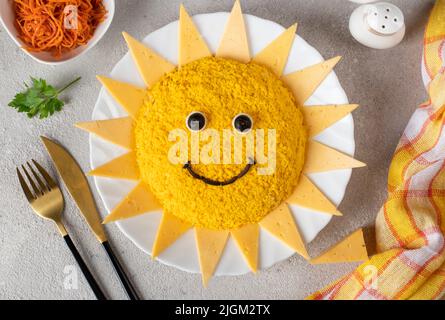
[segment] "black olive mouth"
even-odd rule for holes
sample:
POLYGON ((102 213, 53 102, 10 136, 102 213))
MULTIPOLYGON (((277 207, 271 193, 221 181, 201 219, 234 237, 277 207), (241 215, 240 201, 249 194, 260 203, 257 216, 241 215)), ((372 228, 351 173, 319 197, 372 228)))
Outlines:
POLYGON ((193 169, 190 161, 189 161, 185 164, 184 164, 183 168, 188 170, 189 174, 194 178, 200 180, 209 185, 216 186, 225 186, 231 184, 235 182, 249 172, 250 168, 254 166, 256 163, 254 159, 249 159, 249 161, 243 169, 239 174, 227 180, 223 181, 213 180, 198 174, 193 169))

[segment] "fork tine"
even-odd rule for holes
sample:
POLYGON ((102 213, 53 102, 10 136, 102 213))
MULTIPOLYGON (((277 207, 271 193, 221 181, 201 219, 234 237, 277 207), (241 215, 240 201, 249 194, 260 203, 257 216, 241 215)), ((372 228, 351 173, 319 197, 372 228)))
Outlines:
POLYGON ((29 182, 30 183, 36 197, 38 197, 39 194, 42 194, 42 191, 39 190, 36 185, 34 181, 27 171, 25 166, 23 165, 22 164, 22 169, 24 172, 29 182))
POLYGON ((30 169, 32 174, 37 181, 37 182, 39 185, 42 192, 43 193, 50 189, 44 184, 42 180, 32 167, 28 161, 27 164, 29 168, 30 169))
POLYGON ((29 202, 30 201, 34 200, 34 197, 28 186, 19 169, 20 168, 16 168, 19 181, 21 185, 22 189, 25 194, 25 195, 29 202))
POLYGON ((57 187, 57 185, 56 183, 51 177, 48 173, 38 162, 33 159, 32 160, 32 161, 36 167, 47 183, 48 185, 51 189, 57 187))

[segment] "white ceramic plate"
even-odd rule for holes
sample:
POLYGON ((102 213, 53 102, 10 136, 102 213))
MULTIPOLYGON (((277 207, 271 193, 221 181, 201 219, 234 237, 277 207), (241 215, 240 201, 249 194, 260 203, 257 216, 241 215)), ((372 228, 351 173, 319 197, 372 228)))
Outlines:
MULTIPOLYGON (((140 248, 150 255, 161 214, 151 213, 117 222, 118 228, 140 248)), ((199 272, 199 265, 196 250, 193 230, 190 230, 157 258, 161 262, 189 272, 199 272)), ((353 155, 355 147, 353 129, 353 116, 349 115, 317 136, 316 139, 345 153, 353 155)), ((249 15, 245 15, 251 51, 253 55, 257 53, 285 29, 273 22, 249 15)), ((351 173, 349 169, 316 174, 309 176, 325 194, 329 198, 337 205, 341 202, 351 173)), ((148 35, 143 41, 172 62, 177 62, 177 34, 178 22, 176 21, 148 35)), ((311 242, 332 218, 328 215, 295 206, 291 208, 301 232, 306 242, 311 242)), ((194 16, 194 20, 210 48, 215 53, 227 19, 228 13, 214 13, 194 16)), ((293 255, 293 251, 262 229, 260 235, 260 268, 266 268, 293 255)), ((94 178, 97 188, 108 212, 135 186, 136 182, 103 178, 94 178)), ((322 56, 298 35, 294 42, 285 71, 288 73, 322 61, 322 56)), ((307 104, 340 104, 349 102, 335 74, 331 73, 308 101, 307 104)), ((249 270, 233 240, 229 239, 215 275, 236 275, 245 273, 249 270)), ((90 135, 91 166, 94 168, 124 153, 125 150, 90 135)), ((113 67, 110 77, 137 85, 144 86, 129 52, 113 67)), ((93 112, 93 120, 125 116, 125 113, 106 91, 102 89, 93 112)))
POLYGON ((63 53, 60 57, 56 57, 48 52, 31 52, 22 48, 24 44, 18 36, 18 32, 14 24, 15 22, 15 14, 13 8, 12 0, 0 0, 0 21, 13 41, 29 56, 39 63, 51 65, 59 65, 79 57, 95 46, 104 35, 108 29, 113 19, 115 10, 115 0, 103 0, 103 4, 108 12, 105 19, 97 28, 93 36, 86 45, 77 48, 71 51, 63 53))

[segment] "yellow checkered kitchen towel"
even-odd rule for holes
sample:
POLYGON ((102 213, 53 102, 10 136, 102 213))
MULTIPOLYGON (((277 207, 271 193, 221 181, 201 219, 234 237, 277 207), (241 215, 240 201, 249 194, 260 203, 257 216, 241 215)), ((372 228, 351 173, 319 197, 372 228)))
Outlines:
POLYGON ((376 237, 378 253, 351 273, 311 296, 310 299, 439 299, 445 294, 445 248, 444 244, 445 224, 445 47, 445 0, 437 0, 433 9, 425 32, 422 71, 423 77, 430 99, 417 109, 410 120, 397 147, 389 170, 388 187, 388 198, 378 214, 376 221, 376 237))

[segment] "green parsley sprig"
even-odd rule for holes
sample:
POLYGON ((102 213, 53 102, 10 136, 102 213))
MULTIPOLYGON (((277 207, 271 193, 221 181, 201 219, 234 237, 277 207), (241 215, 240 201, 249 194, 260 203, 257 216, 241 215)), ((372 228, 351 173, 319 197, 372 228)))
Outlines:
POLYGON ((38 79, 31 77, 31 84, 29 85, 25 83, 26 90, 16 94, 13 100, 7 105, 18 110, 18 112, 26 112, 28 117, 31 118, 38 115, 40 119, 46 118, 61 110, 64 105, 64 102, 58 99, 59 94, 66 90, 81 79, 81 77, 79 77, 60 89, 56 89, 50 85, 43 79, 38 79))

